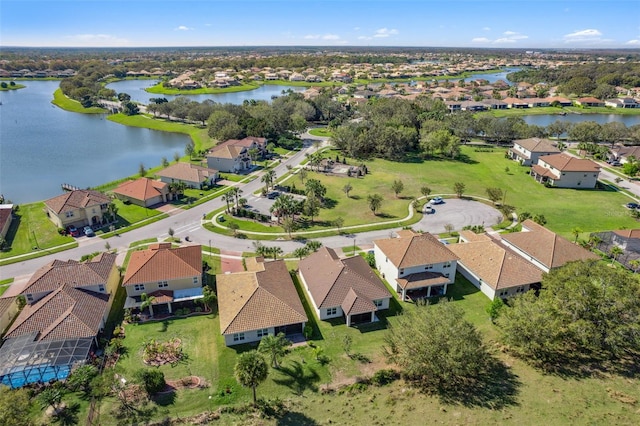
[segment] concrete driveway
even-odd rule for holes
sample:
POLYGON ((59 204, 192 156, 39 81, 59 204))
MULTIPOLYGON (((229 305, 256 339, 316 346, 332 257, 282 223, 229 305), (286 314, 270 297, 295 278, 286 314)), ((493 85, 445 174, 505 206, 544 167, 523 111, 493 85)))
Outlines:
POLYGON ((449 224, 453 225, 453 230, 459 230, 468 225, 481 225, 489 227, 502 222, 502 214, 494 208, 481 202, 463 199, 451 198, 453 199, 445 199, 443 204, 433 205, 434 213, 428 214, 424 214, 422 219, 412 228, 432 233, 441 233, 446 232, 445 225, 449 224))

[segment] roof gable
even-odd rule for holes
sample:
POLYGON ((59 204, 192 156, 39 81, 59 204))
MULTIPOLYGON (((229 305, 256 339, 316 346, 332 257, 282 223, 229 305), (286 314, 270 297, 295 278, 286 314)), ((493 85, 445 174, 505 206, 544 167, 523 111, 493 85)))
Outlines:
POLYGON ((68 211, 79 209, 85 209, 89 207, 110 203, 111 199, 107 196, 95 190, 74 190, 60 195, 44 201, 45 204, 49 209, 58 214, 68 211))
POLYGON ((175 163, 157 173, 158 176, 174 179, 183 180, 193 182, 202 182, 206 179, 217 174, 216 170, 187 163, 175 163))
POLYGON ((457 260, 457 256, 453 253, 435 237, 429 233, 413 234, 409 236, 404 236, 400 233, 398 238, 393 238, 373 241, 379 248, 397 268, 406 268, 444 262, 457 260))
POLYGON ((513 140, 514 144, 518 144, 525 149, 531 152, 555 152, 559 153, 561 152, 558 148, 554 146, 552 141, 548 139, 532 138, 527 138, 529 139, 513 140))
POLYGON ((539 157, 539 161, 543 161, 561 172, 600 172, 600 166, 596 163, 590 160, 576 158, 563 153, 560 154, 553 154, 539 157))
POLYGON ((136 251, 132 253, 123 281, 122 286, 128 286, 143 283, 176 279, 197 276, 202 274, 202 261, 201 246, 197 245, 173 248, 168 245, 160 244, 146 250, 136 251))
POLYGON ((141 178, 131 181, 122 182, 118 187, 113 190, 114 193, 122 195, 139 200, 145 201, 163 194, 163 192, 168 186, 166 183, 147 178, 141 178))

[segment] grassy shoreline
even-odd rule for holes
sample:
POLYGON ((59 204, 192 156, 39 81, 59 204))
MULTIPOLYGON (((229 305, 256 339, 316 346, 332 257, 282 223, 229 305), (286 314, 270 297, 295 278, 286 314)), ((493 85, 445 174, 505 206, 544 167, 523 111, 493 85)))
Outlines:
POLYGON ((259 85, 255 84, 242 84, 239 86, 232 86, 225 88, 203 88, 187 90, 181 89, 164 87, 161 81, 155 85, 144 89, 149 93, 171 95, 189 95, 212 94, 234 93, 235 92, 250 91, 259 88, 259 85))
POLYGON ((26 87, 25 85, 21 84, 15 84, 12 86, 13 85, 9 85, 6 87, 0 87, 0 91, 8 91, 21 89, 26 87))
POLYGON ((62 91, 59 87, 53 94, 54 98, 51 103, 64 110, 72 112, 88 114, 104 114, 108 112, 107 110, 102 108, 96 107, 84 108, 78 101, 68 98, 62 91))

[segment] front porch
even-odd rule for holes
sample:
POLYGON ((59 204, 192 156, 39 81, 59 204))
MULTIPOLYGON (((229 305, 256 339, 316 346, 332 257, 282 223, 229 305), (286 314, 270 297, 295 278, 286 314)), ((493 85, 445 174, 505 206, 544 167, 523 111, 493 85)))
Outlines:
POLYGON ((192 309, 196 300, 204 297, 201 287, 196 288, 177 290, 157 290, 146 295, 146 300, 140 295, 127 297, 124 305, 124 309, 132 309, 133 312, 141 314, 141 319, 156 319, 159 317, 165 317, 172 316, 175 311, 187 308, 192 309), (148 309, 148 315, 143 314, 141 307, 145 304, 148 309))
POLYGON ((536 164, 531 167, 530 174, 538 183, 544 184, 548 184, 553 185, 554 181, 557 177, 548 169, 536 164))

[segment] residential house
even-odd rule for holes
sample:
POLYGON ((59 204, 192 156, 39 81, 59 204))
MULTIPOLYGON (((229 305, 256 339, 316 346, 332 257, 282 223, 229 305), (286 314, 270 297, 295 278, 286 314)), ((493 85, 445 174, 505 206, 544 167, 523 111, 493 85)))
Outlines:
POLYGON ((538 182, 552 186, 563 188, 576 188, 580 189, 585 188, 592 189, 596 186, 600 170, 600 166, 596 163, 590 160, 576 158, 564 153, 558 154, 539 156, 537 163, 532 166, 530 173, 534 178, 538 182))
POLYGON ((542 270, 531 263, 518 254, 497 242, 485 234, 476 234, 470 231, 461 231, 460 236, 460 243, 447 246, 451 251, 458 256, 457 270, 492 301, 495 297, 506 298, 527 291, 531 288, 538 288, 542 278, 542 270))
POLYGON ((609 99, 605 101, 605 106, 616 108, 640 108, 640 103, 636 102, 634 98, 624 97, 626 98, 621 98, 609 99))
POLYGON ((595 234, 604 243, 608 245, 615 245, 627 252, 632 252, 640 255, 640 229, 625 229, 621 230, 602 232, 595 234))
POLYGON ((424 297, 432 297, 446 294, 447 286, 454 283, 458 257, 434 236, 428 233, 417 234, 409 230, 399 231, 396 238, 383 239, 374 241, 374 254, 377 268, 385 279, 392 285, 401 296, 403 301, 408 299, 424 297))
POLYGON ((66 379, 74 367, 85 362, 97 346, 98 337, 105 325, 120 277, 115 261, 116 254, 103 253, 86 262, 56 260, 36 271, 22 291, 27 301, 26 305, 5 333, 3 345, 0 349, 0 383, 13 388, 20 387, 32 383, 66 379))
POLYGON ((571 261, 583 260, 600 259, 597 255, 576 244, 575 244, 544 227, 528 219, 521 223, 522 228, 521 232, 502 234, 501 242, 537 267, 548 273, 553 268, 560 267, 571 261))
POLYGON ((548 97, 547 100, 549 101, 549 105, 552 105, 556 101, 558 106, 565 107, 572 106, 573 102, 569 99, 563 97, 555 96, 551 96, 553 97, 548 97))
POLYGON ((209 186, 214 185, 219 175, 217 170, 195 165, 190 163, 186 163, 178 162, 167 167, 156 174, 160 177, 160 181, 169 184, 181 182, 185 184, 187 187, 199 189, 205 186, 209 186))
POLYGON ((143 177, 132 181, 125 181, 112 191, 118 198, 126 202, 145 207, 151 206, 169 201, 173 198, 170 192, 168 183, 143 177))
POLYGON ((259 341, 265 336, 283 333, 288 336, 302 334, 308 319, 284 260, 265 262, 263 258, 249 258, 245 260, 247 270, 243 272, 217 275, 216 280, 219 310, 220 327, 226 346, 259 341))
POLYGON ((628 146, 616 144, 613 149, 610 149, 609 158, 617 161, 623 164, 629 161, 629 157, 630 158, 640 159, 640 146, 628 146))
POLYGON ((509 108, 529 108, 529 103, 526 99, 522 99, 510 97, 508 97, 502 100, 507 104, 508 109, 509 108))
POLYGON ((109 197, 97 191, 91 190, 74 190, 44 201, 47 217, 59 228, 66 228, 70 226, 81 227, 103 223, 103 217, 107 211, 108 205, 113 201, 109 197))
POLYGON ((122 283, 127 295, 124 308, 139 308, 144 301, 143 294, 150 300, 150 315, 172 313, 178 302, 189 302, 203 297, 202 282, 202 253, 200 245, 196 245, 173 248, 170 242, 152 244, 145 250, 132 252, 122 283))
POLYGON ((582 97, 584 98, 580 98, 575 101, 576 105, 584 106, 589 107, 601 107, 605 106, 605 102, 601 100, 594 97, 582 97))
POLYGON ((530 138, 526 139, 514 140, 514 146, 509 149, 509 157, 514 160, 525 166, 530 166, 537 163, 539 157, 546 155, 556 154, 561 152, 553 143, 550 139, 530 138))
POLYGON ((501 100, 489 98, 490 99, 485 99, 481 101, 486 107, 486 109, 507 109, 508 106, 507 103, 501 100))
POLYGON ((231 139, 221 143, 210 149, 207 155, 207 163, 209 168, 218 170, 222 172, 238 173, 247 170, 251 167, 251 153, 255 152, 257 158, 263 157, 266 152, 266 138, 256 137, 247 137, 240 140, 231 139))
POLYGON ((299 262, 299 274, 302 282, 311 298, 313 306, 321 320, 344 316, 347 326, 375 321, 375 313, 380 310, 388 309, 391 295, 382 281, 374 272, 363 257, 358 255, 341 260, 333 249, 324 247, 299 262))
POLYGON ((6 238, 12 222, 13 216, 13 204, 0 204, 0 235, 2 238, 6 238))

